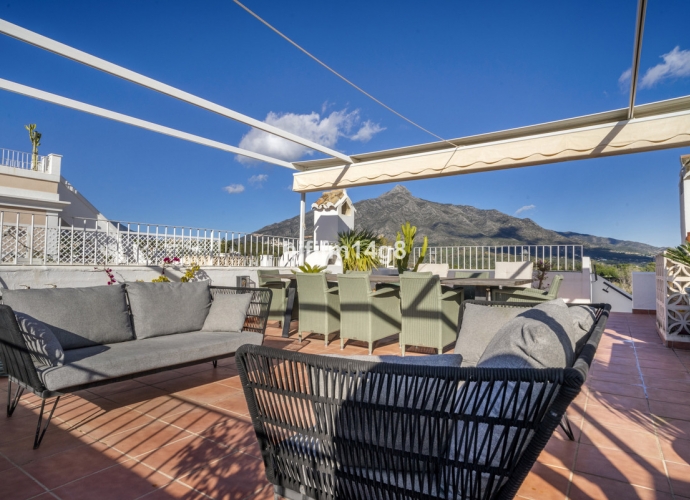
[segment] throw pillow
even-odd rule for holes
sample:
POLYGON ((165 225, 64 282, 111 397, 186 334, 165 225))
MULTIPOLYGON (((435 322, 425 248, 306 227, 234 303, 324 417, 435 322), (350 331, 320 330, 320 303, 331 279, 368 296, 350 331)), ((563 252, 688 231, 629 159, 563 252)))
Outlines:
POLYGON ((517 368, 564 368, 572 365, 574 361, 574 327, 567 306, 560 298, 531 308, 508 322, 496 333, 479 360, 476 367, 517 368))
POLYGON ((462 355, 462 367, 475 366, 485 350, 498 331, 509 321, 530 308, 522 307, 511 307, 471 304, 466 304, 463 311, 461 327, 453 353, 462 355))
POLYGON ((17 312, 15 315, 19 327, 31 356, 34 365, 38 367, 52 366, 53 367, 63 366, 65 357, 63 349, 52 330, 42 322, 24 313, 17 312))
POLYGON ((242 293, 238 294, 230 293, 217 293, 214 298, 210 310, 201 330, 209 332, 237 332, 242 331, 253 293, 242 293))

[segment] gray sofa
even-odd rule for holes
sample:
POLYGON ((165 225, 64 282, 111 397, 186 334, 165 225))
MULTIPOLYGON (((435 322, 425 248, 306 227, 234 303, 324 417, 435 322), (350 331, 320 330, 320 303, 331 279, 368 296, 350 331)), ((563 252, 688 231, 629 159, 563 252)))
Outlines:
POLYGON ((230 357, 244 344, 262 345, 271 298, 271 290, 258 288, 211 287, 207 281, 188 283, 130 283, 114 286, 20 290, 4 290, 0 307, 0 358, 8 374, 8 417, 12 415, 23 392, 27 390, 42 398, 42 403, 34 449, 39 446, 61 395, 176 368, 208 362, 216 366, 219 359, 230 357), (42 423, 46 399, 56 397, 44 428, 42 423))

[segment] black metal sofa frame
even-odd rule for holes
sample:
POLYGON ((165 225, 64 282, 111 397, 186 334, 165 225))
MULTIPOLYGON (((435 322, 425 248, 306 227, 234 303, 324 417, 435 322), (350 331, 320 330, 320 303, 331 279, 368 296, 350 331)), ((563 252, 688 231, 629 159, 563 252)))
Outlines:
MULTIPOLYGON (((16 320, 14 313, 9 306, 0 305, 0 356, 8 376, 8 389, 7 418, 12 416, 25 390, 33 393, 41 399, 41 404, 34 442, 34 450, 39 447, 46 432, 61 396, 82 390, 115 383, 161 372, 209 362, 216 368, 219 359, 233 357, 235 353, 183 363, 77 386, 57 392, 48 390, 44 385, 39 376, 16 320), (44 425, 46 399, 56 397, 47 417, 44 425), (13 385, 18 386, 13 390, 13 385)), ((265 334, 272 291, 265 288, 246 288, 213 286, 209 288, 213 296, 220 293, 253 293, 243 330, 265 334)))
MULTIPOLYGON (((297 500, 316 499, 512 499, 583 385, 611 311, 608 304, 593 304, 596 310, 595 323, 580 344, 573 367, 562 369, 504 369, 376 363, 278 350, 260 346, 242 346, 237 353, 237 365, 269 481, 274 485, 275 495, 297 500)), ((502 307, 526 306, 522 303, 493 303, 502 307)))

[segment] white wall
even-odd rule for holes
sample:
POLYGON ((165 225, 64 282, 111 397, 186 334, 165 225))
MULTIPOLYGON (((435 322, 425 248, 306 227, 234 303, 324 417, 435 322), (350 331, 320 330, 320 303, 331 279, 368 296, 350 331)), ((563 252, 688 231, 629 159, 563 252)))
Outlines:
POLYGON ((610 304, 613 312, 617 312, 632 313, 633 306, 633 302, 630 296, 610 282, 600 277, 596 281, 592 283, 592 290, 593 298, 592 302, 597 303, 605 303, 610 304))
MULTIPOLYGON (((35 288, 66 287, 85 287, 106 285, 108 280, 106 273, 101 268, 97 270, 90 266, 0 266, 0 287, 7 289, 35 288)), ((222 286, 237 286, 237 276, 248 276, 255 285, 258 281, 255 267, 236 268, 204 267, 199 276, 210 279, 213 285, 222 286)), ((133 282, 137 280, 148 282, 160 275, 161 267, 131 266, 112 266, 113 273, 118 282, 133 282)), ((178 269, 167 268, 165 274, 173 281, 178 281, 183 272, 178 269)), ((284 273, 290 273, 291 269, 280 269, 284 273)))
POLYGON ((314 215, 314 241, 317 242, 323 241, 338 242, 338 233, 347 231, 354 228, 354 210, 351 206, 349 215, 340 214, 341 207, 336 208, 322 209, 321 210, 313 209, 314 215))
POLYGON ((656 274, 653 272, 633 272, 632 275, 633 299, 633 309, 638 310, 656 310, 656 274))

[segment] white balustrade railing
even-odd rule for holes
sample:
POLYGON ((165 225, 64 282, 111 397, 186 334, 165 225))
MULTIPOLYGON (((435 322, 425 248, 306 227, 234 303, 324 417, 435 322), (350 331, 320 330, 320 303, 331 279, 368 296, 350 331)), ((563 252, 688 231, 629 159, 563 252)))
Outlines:
MULTIPOLYGON (((576 271, 582 269, 583 245, 509 245, 505 246, 457 246, 429 247, 423 263, 448 264, 451 269, 464 270, 494 270, 496 262, 518 262, 544 260, 550 262, 552 271, 576 271)), ((421 248, 415 246, 411 260, 412 264, 416 263, 420 256, 421 248)))
POLYGON ((204 266, 242 267, 247 266, 295 266, 298 262, 298 239, 250 233, 208 229, 95 219, 76 218, 67 226, 58 216, 6 211, 0 211, 0 265, 43 265, 138 266, 163 265, 166 258, 179 260, 180 265, 198 264, 204 266))
POLYGON ((29 170, 34 170, 46 173, 49 173, 50 165, 47 157, 45 156, 37 155, 35 167, 34 165, 32 153, 17 151, 6 149, 0 149, 0 165, 22 169, 29 170))

